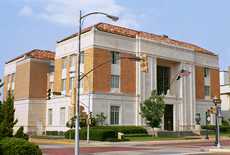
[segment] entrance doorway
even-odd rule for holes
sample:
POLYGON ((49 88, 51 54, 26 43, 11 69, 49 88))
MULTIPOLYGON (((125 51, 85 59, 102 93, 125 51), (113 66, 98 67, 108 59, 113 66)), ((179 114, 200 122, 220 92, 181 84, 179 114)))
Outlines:
POLYGON ((166 104, 165 108, 164 119, 164 130, 171 131, 173 131, 173 105, 166 104))

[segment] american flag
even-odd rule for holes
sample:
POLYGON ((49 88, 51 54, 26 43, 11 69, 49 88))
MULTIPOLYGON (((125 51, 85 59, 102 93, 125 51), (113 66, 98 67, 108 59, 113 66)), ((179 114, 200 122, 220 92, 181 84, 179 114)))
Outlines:
POLYGON ((186 70, 182 69, 178 74, 177 79, 178 80, 182 77, 186 77, 190 75, 192 73, 186 70))

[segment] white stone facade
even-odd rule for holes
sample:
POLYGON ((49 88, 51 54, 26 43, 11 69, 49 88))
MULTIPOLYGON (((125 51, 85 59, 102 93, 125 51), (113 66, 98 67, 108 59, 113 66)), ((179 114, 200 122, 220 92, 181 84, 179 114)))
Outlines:
MULTIPOLYGON (((157 60, 160 59, 176 62, 176 65, 171 67, 171 73, 175 74, 182 69, 185 69, 191 72, 190 76, 182 78, 180 81, 176 81, 172 86, 169 93, 166 97, 166 104, 170 104, 173 105, 173 131, 180 131, 193 130, 195 126, 195 117, 196 113, 201 113, 201 123, 204 124, 204 113, 212 104, 211 100, 200 101, 196 99, 195 76, 195 65, 199 65, 209 67, 214 69, 218 69, 218 58, 217 56, 198 53, 190 49, 177 46, 174 46, 137 37, 135 38, 130 38, 109 33, 99 31, 93 28, 93 29, 82 36, 82 50, 89 48, 100 48, 120 52, 132 53, 138 56, 144 53, 148 55, 149 59, 149 73, 144 73, 140 71, 140 67, 137 61, 136 70, 136 96, 128 96, 117 93, 105 94, 98 94, 98 93, 87 95, 81 95, 81 101, 87 112, 89 100, 90 100, 90 111, 94 114, 104 113, 107 117, 105 124, 110 125, 110 106, 120 106, 119 121, 119 125, 145 125, 139 114, 140 112, 140 103, 150 95, 151 91, 157 88, 157 60)), ((56 57, 58 58, 75 53, 77 48, 77 37, 58 43, 56 51, 56 57)), ((52 103, 52 99, 48 105, 49 106, 54 105, 57 110, 61 105, 52 103)), ((112 66, 112 72, 119 72, 119 68, 112 66)), ((62 129, 53 127, 47 127, 47 130, 57 130, 62 129)), ((69 103, 65 102, 67 108, 69 103)), ((59 116, 55 114, 55 119, 59 116)), ((67 128, 62 128, 64 130, 67 128)))

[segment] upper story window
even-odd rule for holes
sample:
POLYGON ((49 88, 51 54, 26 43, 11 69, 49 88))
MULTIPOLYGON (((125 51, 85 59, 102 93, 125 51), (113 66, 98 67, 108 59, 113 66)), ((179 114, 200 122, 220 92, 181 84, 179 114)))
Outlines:
POLYGON ((204 90, 205 96, 208 100, 209 99, 211 98, 211 93, 210 86, 204 86, 204 90))
POLYGON ((84 86, 84 80, 82 80, 84 79, 80 80, 80 88, 83 88, 84 86))
POLYGON ((62 69, 66 69, 67 65, 67 57, 63 57, 65 58, 62 58, 62 69))
POLYGON ((204 68, 204 75, 205 79, 207 77, 209 77, 210 72, 209 68, 204 68))
POLYGON ((70 91, 72 91, 74 87, 74 84, 75 78, 73 77, 70 78, 69 87, 70 91))
POLYGON ((66 79, 62 79, 61 88, 62 91, 65 91, 66 89, 66 79))
POLYGON ((81 56, 80 60, 80 64, 84 64, 85 53, 86 52, 82 51, 80 56, 81 56))
POLYGON ((119 62, 119 52, 116 52, 112 51, 112 64, 118 64, 119 62))
POLYGON ((13 73, 11 77, 11 83, 14 83, 15 81, 15 73, 13 73))
POLYGON ((49 87, 51 90, 52 92, 54 89, 54 82, 52 81, 50 82, 49 83, 49 87))
POLYGON ((76 65, 76 56, 75 55, 71 55, 70 58, 70 66, 72 67, 76 65))
POLYGON ((162 94, 166 95, 168 90, 170 89, 170 69, 169 67, 161 66, 157 66, 157 90, 158 94, 162 94))
POLYGON ((120 84, 120 76, 118 75, 112 75, 111 80, 111 88, 119 88, 120 84))

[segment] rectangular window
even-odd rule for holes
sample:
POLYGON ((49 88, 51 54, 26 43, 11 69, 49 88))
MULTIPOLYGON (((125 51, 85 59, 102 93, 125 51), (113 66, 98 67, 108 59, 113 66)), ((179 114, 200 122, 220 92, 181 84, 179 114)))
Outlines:
POLYGON ((81 64, 85 64, 84 63, 85 52, 83 51, 81 53, 81 57, 80 62, 81 64))
POLYGON ((48 109, 48 125, 52 125, 52 117, 53 113, 52 115, 53 111, 52 109, 48 109))
POLYGON ((168 67, 161 66, 157 66, 157 91, 159 95, 162 94, 166 95, 168 90, 169 88, 170 90, 170 68, 168 67))
POLYGON ((115 125, 119 124, 119 119, 120 107, 118 106, 111 106, 110 113, 110 123, 111 125, 115 125))
POLYGON ((14 83, 15 81, 15 73, 13 73, 11 77, 11 83, 14 83))
POLYGON ((70 78, 70 84, 69 82, 70 86, 69 84, 69 89, 72 91, 74 87, 74 84, 75 78, 73 77, 70 78))
POLYGON ((77 62, 76 61, 76 56, 75 55, 71 55, 70 58, 70 65, 71 67, 75 66, 77 62))
POLYGON ((52 92, 54 89, 54 82, 50 82, 49 87, 51 90, 52 92))
POLYGON ((114 52, 113 50, 112 55, 112 64, 118 64, 119 62, 119 53, 118 52, 114 52))
POLYGON ((119 88, 120 82, 120 76, 116 75, 112 75, 111 80, 111 88, 119 88))
POLYGON ((61 107, 60 110, 60 125, 65 125, 65 114, 66 108, 65 107, 61 107))
POLYGON ((210 97, 211 95, 210 86, 205 86, 204 89, 205 93, 205 97, 210 97))
POLYGON ((204 75, 205 79, 207 77, 209 77, 209 68, 204 68, 204 75))
POLYGON ((62 69, 66 69, 67 65, 67 57, 63 57, 65 58, 62 58, 62 69))
POLYGON ((64 91, 66 90, 66 79, 62 79, 62 83, 61 87, 62 85, 61 90, 64 91))
POLYGON ((80 79, 80 88, 83 88, 84 82, 83 78, 81 81, 80 79))

